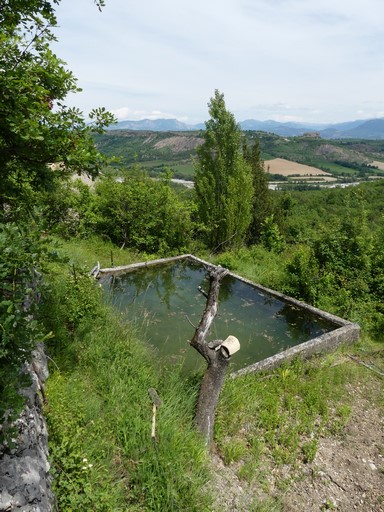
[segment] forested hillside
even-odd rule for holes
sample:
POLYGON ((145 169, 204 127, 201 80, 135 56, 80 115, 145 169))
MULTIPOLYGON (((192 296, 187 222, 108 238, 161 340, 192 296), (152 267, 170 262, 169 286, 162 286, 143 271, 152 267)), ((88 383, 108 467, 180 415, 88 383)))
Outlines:
MULTIPOLYGON (((341 179, 348 180, 354 180, 359 179, 366 180, 373 176, 384 176, 384 146, 383 141, 366 140, 325 140, 310 134, 306 136, 294 137, 289 138, 263 132, 245 131, 243 135, 250 145, 255 138, 260 144, 262 158, 267 161, 274 158, 282 158, 319 168, 341 179)), ((138 161, 153 173, 160 172, 167 167, 172 169, 176 178, 193 179, 194 173, 192 161, 196 154, 196 150, 202 143, 203 132, 158 132, 114 130, 95 137, 96 146, 108 156, 115 156, 119 158, 119 163, 128 166, 138 161)))

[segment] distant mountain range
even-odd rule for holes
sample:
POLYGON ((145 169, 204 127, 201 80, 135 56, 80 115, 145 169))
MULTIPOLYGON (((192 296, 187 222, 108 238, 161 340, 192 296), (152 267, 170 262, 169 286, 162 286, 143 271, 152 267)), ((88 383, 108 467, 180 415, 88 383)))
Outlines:
POLYGON ((145 120, 133 121, 127 120, 119 122, 109 127, 109 130, 127 130, 150 131, 192 131, 197 130, 204 129, 205 124, 195 125, 189 125, 175 119, 155 119, 157 120, 143 119, 145 120))
MULTIPOLYGON (((295 122, 282 123, 274 121, 260 121, 251 119, 243 121, 239 123, 243 130, 261 131, 275 134, 287 137, 304 135, 309 132, 317 132, 322 138, 329 139, 372 139, 379 140, 384 139, 384 118, 377 118, 379 119, 359 120, 349 122, 330 124, 293 123, 295 122)), ((159 119, 153 120, 146 119, 138 121, 121 121, 109 127, 109 130, 165 131, 193 131, 206 129, 204 124, 190 125, 174 119, 159 119)))

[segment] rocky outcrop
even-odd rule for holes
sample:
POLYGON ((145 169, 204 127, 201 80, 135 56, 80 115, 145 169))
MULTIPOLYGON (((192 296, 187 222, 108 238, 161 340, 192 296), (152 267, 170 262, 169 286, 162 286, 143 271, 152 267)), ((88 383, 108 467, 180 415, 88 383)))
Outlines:
POLYGON ((17 432, 13 448, 6 446, 0 446, 0 512, 16 511, 31 512, 49 512, 55 510, 54 501, 54 496, 51 490, 51 483, 49 473, 50 466, 48 458, 48 437, 45 420, 42 411, 41 386, 48 376, 47 362, 41 345, 34 353, 33 364, 27 365, 26 370, 32 378, 32 385, 21 392, 26 399, 25 406, 20 416, 13 424, 17 432))

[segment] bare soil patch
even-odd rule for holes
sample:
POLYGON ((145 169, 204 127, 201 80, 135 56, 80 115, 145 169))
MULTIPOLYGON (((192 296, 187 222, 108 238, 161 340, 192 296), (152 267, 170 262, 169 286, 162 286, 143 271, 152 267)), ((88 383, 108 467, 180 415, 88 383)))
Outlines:
POLYGON ((176 153, 191 150, 191 151, 205 142, 201 138, 188 136, 183 136, 180 135, 176 136, 169 137, 160 141, 156 143, 154 147, 158 149, 169 148, 176 153))
POLYGON ((380 170, 383 170, 384 172, 384 162, 376 161, 374 161, 369 164, 376 167, 380 170))
POLYGON ((283 499, 284 511, 289 512, 303 511, 312 512, 324 510, 336 510, 340 512, 384 512, 384 425, 383 418, 367 399, 363 395, 360 389, 351 388, 350 392, 356 397, 354 403, 351 417, 342 436, 321 439, 314 461, 303 468, 301 478, 294 483, 283 499))
POLYGON ((271 174, 279 174, 285 176, 299 175, 316 176, 331 176, 329 173, 317 168, 280 158, 269 160, 264 163, 265 170, 271 174))
POLYGON ((238 474, 241 462, 225 466, 221 458, 214 453, 212 460, 214 477, 211 483, 211 489, 215 496, 215 511, 226 512, 250 512, 258 510, 276 512, 319 512, 329 510, 341 512, 384 512, 384 418, 377 403, 382 387, 380 380, 374 378, 363 384, 357 382, 348 386, 347 391, 353 401, 350 418, 342 432, 320 439, 315 459, 309 463, 298 462, 296 466, 278 465, 271 460, 264 460, 260 466, 260 478, 250 483, 239 479, 238 474))

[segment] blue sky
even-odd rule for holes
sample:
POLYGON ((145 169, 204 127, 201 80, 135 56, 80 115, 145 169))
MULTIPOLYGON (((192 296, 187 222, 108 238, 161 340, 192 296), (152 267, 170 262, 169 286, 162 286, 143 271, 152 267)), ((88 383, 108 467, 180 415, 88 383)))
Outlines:
POLYGON ((63 0, 57 10, 59 26, 55 32, 59 40, 54 49, 74 73, 83 92, 68 98, 68 102, 87 113, 92 107, 105 106, 121 119, 175 118, 191 124, 208 119, 207 104, 217 87, 224 94, 228 109, 234 113, 238 121, 249 119, 329 123, 384 116, 384 0, 106 0, 106 7, 100 13, 91 0, 63 0))

